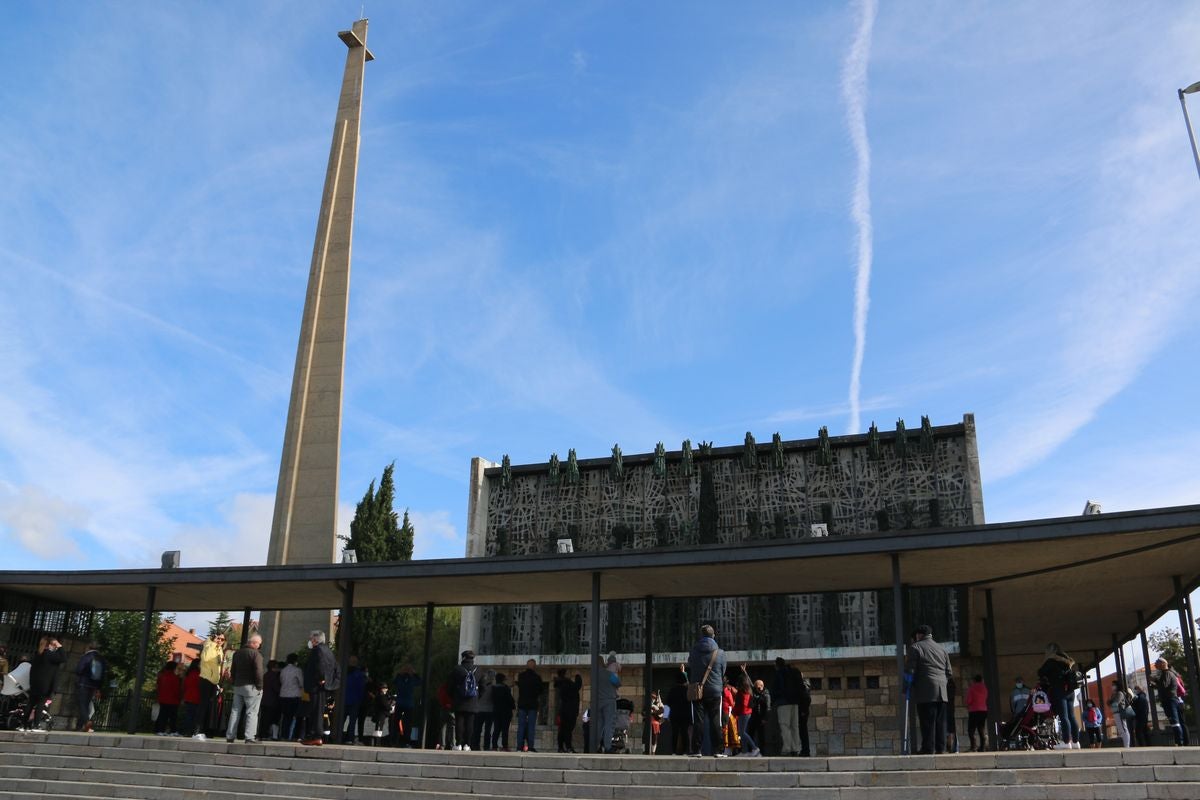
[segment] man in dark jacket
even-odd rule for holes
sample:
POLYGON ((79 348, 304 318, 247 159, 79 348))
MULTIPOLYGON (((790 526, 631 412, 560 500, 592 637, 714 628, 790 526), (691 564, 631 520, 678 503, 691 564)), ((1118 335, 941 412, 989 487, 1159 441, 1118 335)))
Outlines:
POLYGON ((247 743, 255 743, 258 726, 258 712, 261 700, 264 676, 264 668, 260 650, 262 637, 255 632, 233 656, 231 670, 231 680, 233 688, 233 702, 226 730, 226 741, 230 743, 235 741, 240 713, 245 707, 245 729, 244 738, 247 743))
POLYGON ((510 687, 505 683, 505 674, 499 673, 495 677, 496 681, 492 689, 493 711, 493 723, 492 740, 489 747, 493 750, 509 751, 509 728, 511 724, 515 703, 510 687))
POLYGON ((37 651, 32 661, 29 676, 29 695, 30 701, 27 727, 36 729, 41 722, 40 713, 47 699, 53 697, 57 670, 66 661, 66 653, 61 644, 56 638, 44 634, 39 641, 37 651))
POLYGON ((354 744, 361 740, 366 715, 363 712, 363 704, 366 696, 367 682, 367 673, 365 669, 359 666, 357 656, 351 655, 349 659, 344 696, 345 710, 344 714, 345 728, 342 740, 344 744, 354 744))
POLYGON ((1152 679, 1156 695, 1164 712, 1166 723, 1172 729, 1176 746, 1188 745, 1186 726, 1182 717, 1179 694, 1180 678, 1177 672, 1171 668, 1166 659, 1160 657, 1154 663, 1155 668, 1152 679))
POLYGON ((415 689, 422 684, 422 677, 417 675, 411 664, 406 663, 401 666, 399 671, 392 681, 391 686, 395 699, 395 727, 396 739, 399 746, 404 747, 411 745, 411 726, 416 717, 414 711, 416 707, 415 696, 415 689))
POLYGON ((948 698, 948 683, 952 677, 949 657, 944 648, 933 640, 932 629, 927 624, 916 628, 914 643, 910 646, 906 662, 906 673, 911 679, 911 699, 916 704, 922 737, 920 754, 944 753, 946 749, 946 724, 945 711, 948 698))
POLYGON ((708 755, 723 757, 721 709, 726 665, 725 653, 718 646, 715 640, 715 631, 711 625, 703 625, 700 631, 700 637, 689 654, 687 668, 690 683, 702 683, 702 700, 693 703, 693 717, 694 721, 691 751, 691 756, 708 755))
POLYGON ((558 732, 558 752, 574 753, 573 742, 573 735, 579 713, 580 703, 580 694, 583 682, 581 675, 577 674, 573 680, 567 679, 566 668, 560 668, 553 683, 557 698, 558 732))
POLYGON ((324 728, 324 716, 327 700, 327 693, 338 689, 340 683, 337 671, 336 659, 328 645, 323 631, 315 630, 310 633, 309 644, 309 656, 304 666, 304 688, 310 697, 306 733, 307 738, 301 743, 305 745, 318 746, 323 744, 324 728))
POLYGON ((1135 686, 1133 698, 1131 704, 1135 713, 1134 730, 1134 735, 1137 746, 1145 747, 1151 745, 1150 728, 1150 704, 1146 692, 1139 686, 1135 686))
POLYGON ((75 731, 92 731, 91 719, 94 701, 98 699, 107 673, 107 664, 98 650, 99 645, 95 642, 88 644, 88 649, 82 657, 76 667, 77 683, 77 713, 75 731))
POLYGON ((517 750, 536 752, 536 727, 541 695, 545 688, 545 683, 535 669, 536 663, 534 659, 528 659, 526 668, 517 678, 518 695, 517 702, 518 717, 517 750))

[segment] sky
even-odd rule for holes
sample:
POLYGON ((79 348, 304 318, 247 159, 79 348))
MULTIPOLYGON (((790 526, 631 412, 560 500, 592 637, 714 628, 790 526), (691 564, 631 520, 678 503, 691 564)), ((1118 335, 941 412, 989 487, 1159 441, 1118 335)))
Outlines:
MULTIPOLYGON (((366 70, 344 398, 340 527, 372 480, 394 461, 398 504, 414 518, 417 558, 462 556, 470 457, 537 463, 575 447, 581 458, 652 451, 657 442, 793 439, 918 423, 951 424, 976 414, 988 522, 1078 514, 1089 499, 1112 511, 1200 502, 1197 347, 1200 284, 1194 223, 1200 188, 1175 90, 1200 79, 1200 7, 1184 4, 859 2, 720 4, 368 3, 370 62, 366 70)), ((16 2, 6 3, 0 45, 0 538, 7 568, 149 567, 174 548, 185 566, 264 563, 302 304, 345 50, 336 35, 360 15, 361 3, 16 2)))

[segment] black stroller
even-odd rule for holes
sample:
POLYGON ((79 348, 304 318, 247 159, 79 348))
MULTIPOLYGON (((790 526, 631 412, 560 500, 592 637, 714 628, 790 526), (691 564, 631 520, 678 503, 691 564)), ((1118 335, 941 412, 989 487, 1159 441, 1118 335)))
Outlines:
POLYGON ((1060 742, 1056 731, 1049 696, 1044 686, 1040 685, 1029 697, 1023 708, 1017 711, 1011 721, 1001 727, 1001 735, 999 746, 1000 750, 1051 750, 1060 742))
POLYGON ((627 752, 629 741, 629 732, 634 704, 630 699, 620 698, 616 702, 616 715, 614 723, 614 730, 611 745, 611 753, 627 752))
POLYGON ((0 690, 0 700, 3 710, 2 718, 4 727, 10 730, 33 730, 50 731, 53 726, 53 718, 50 712, 51 698, 46 698, 39 709, 33 722, 29 723, 29 677, 31 665, 27 662, 19 665, 4 676, 3 686, 0 690))

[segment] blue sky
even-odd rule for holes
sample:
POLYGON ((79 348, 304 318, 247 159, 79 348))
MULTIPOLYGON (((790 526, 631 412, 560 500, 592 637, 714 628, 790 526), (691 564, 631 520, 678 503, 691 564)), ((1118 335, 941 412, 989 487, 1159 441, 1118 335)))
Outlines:
MULTIPOLYGON (((539 461, 573 447, 585 458, 693 441, 812 437, 822 424, 838 433, 977 414, 988 521, 1077 514, 1089 498, 1111 511, 1200 501, 1196 306, 1200 290, 1195 224, 1200 192, 1174 90, 1199 79, 1200 8, 1183 4, 897 2, 882 5, 762 2, 734 10, 725 4, 368 4, 373 62, 367 66, 347 356, 341 483, 346 510, 393 459, 399 500, 415 516, 418 557, 462 555, 470 457, 539 461)), ((161 549, 182 549, 185 566, 264 561, 295 345, 345 47, 335 37, 359 14, 359 3, 7 3, 0 35, 0 314, 0 536, 10 568, 153 566, 161 549)))

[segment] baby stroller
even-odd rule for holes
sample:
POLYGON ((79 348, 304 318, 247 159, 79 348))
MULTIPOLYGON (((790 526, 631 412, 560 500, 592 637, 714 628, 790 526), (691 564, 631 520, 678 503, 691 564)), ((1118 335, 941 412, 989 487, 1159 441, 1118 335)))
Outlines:
POLYGON ((1017 711, 1012 720, 1001 728, 1001 738, 999 744, 1001 750, 1046 750, 1053 749, 1059 741, 1054 724, 1054 716, 1051 712, 1051 705, 1048 693, 1042 684, 1031 695, 1023 708, 1017 711))
POLYGON ((630 699, 620 698, 616 702, 616 714, 614 724, 614 730, 611 745, 611 752, 615 753, 627 751, 629 740, 629 731, 634 704, 630 699))
MULTIPOLYGON (((3 726, 10 730, 25 730, 28 724, 29 710, 29 678, 31 665, 27 662, 19 665, 4 676, 3 686, 0 690, 0 695, 3 699, 3 726)), ((46 698, 29 729, 36 730, 50 731, 53 726, 53 719, 49 710, 52 699, 46 698)))

